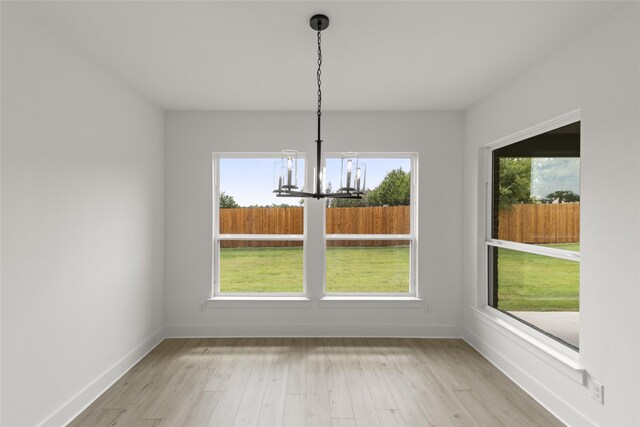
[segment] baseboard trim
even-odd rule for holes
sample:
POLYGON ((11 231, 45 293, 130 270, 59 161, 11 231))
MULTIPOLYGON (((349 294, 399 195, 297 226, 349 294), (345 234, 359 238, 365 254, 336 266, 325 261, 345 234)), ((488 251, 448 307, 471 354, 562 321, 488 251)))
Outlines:
POLYGON ((67 425, 103 393, 152 350, 164 339, 164 327, 154 333, 142 343, 128 353, 60 407, 38 425, 41 426, 56 426, 67 425))
POLYGON ((456 325, 391 324, 295 324, 283 323, 281 324, 231 324, 227 325, 213 324, 179 324, 166 326, 165 333, 167 338, 183 338, 194 337, 201 338, 208 337, 213 338, 224 337, 356 337, 415 338, 461 338, 460 327, 456 325))
POLYGON ((563 423, 569 426, 573 425, 588 426, 595 426, 598 425, 581 413, 565 400, 554 393, 528 373, 508 359, 499 351, 472 332, 465 328, 463 331, 463 339, 499 370, 563 423))

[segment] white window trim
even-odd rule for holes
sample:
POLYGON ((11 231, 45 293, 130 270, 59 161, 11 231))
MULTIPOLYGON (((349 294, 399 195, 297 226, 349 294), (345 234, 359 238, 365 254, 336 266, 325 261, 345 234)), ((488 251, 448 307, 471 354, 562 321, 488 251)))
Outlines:
MULTIPOLYGON (((384 300, 391 304, 407 306, 415 305, 421 307, 423 302, 418 284, 418 224, 417 220, 418 206, 418 152, 358 152, 358 159, 375 158, 409 158, 411 163, 410 210, 410 234, 326 234, 326 224, 327 206, 323 206, 322 220, 324 241, 322 295, 319 301, 319 306, 354 306, 358 300, 365 305, 375 308, 384 300), (326 282, 326 244, 327 240, 410 240, 410 268, 409 291, 400 293, 384 292, 369 293, 365 292, 328 292, 326 282)), ((341 158, 342 152, 328 152, 323 155, 322 164, 326 165, 326 158, 341 158)))
POLYGON ((414 308, 423 308, 425 305, 423 299, 411 296, 406 296, 405 294, 399 295, 387 293, 381 295, 365 294, 360 294, 349 295, 347 294, 331 295, 325 295, 318 300, 318 306, 322 308, 414 308))
POLYGON ((491 239, 485 242, 487 246, 489 246, 529 253, 539 255, 562 259, 570 261, 579 262, 580 260, 580 252, 557 248, 541 246, 532 244, 526 244, 504 240, 496 239, 491 239))
MULTIPOLYGON (((253 307, 255 302, 262 306, 266 305, 275 308, 297 306, 305 307, 311 304, 307 296, 307 261, 306 257, 307 247, 307 206, 306 199, 303 208, 303 235, 267 234, 219 234, 219 197, 220 191, 219 162, 221 158, 269 158, 276 160, 280 158, 280 153, 274 152, 254 152, 250 153, 240 152, 215 152, 212 157, 212 197, 213 201, 212 210, 212 285, 209 298, 206 303, 206 307, 224 306, 229 307, 253 307), (281 292, 274 292, 264 293, 250 292, 242 293, 220 292, 220 242, 227 240, 260 240, 303 241, 303 275, 302 292, 297 293, 281 292)), ((307 189, 309 184, 306 171, 308 163, 306 153, 300 151, 297 157, 305 160, 305 171, 302 179, 307 189)))
POLYGON ((225 294, 212 297, 207 300, 206 304, 206 308, 294 308, 304 308, 311 307, 311 301, 308 297, 300 296, 274 296, 274 292, 257 296, 243 295, 229 295, 225 294))
MULTIPOLYGON (((332 239, 407 240, 411 240, 411 264, 414 268, 411 280, 411 293, 340 293, 325 295, 321 293, 311 298, 312 293, 307 285, 308 281, 307 274, 310 260, 307 242, 309 216, 307 199, 304 205, 304 235, 275 235, 219 234, 218 206, 219 202, 219 183, 218 162, 219 158, 243 158, 278 157, 280 153, 270 152, 237 153, 233 152, 215 152, 212 157, 212 193, 213 197, 212 234, 212 280, 209 297, 203 304, 203 309, 214 308, 307 308, 313 306, 312 301, 317 298, 317 307, 324 308, 416 308, 428 307, 419 295, 417 259, 418 255, 417 211, 418 201, 418 154, 413 152, 375 153, 367 153, 359 157, 407 157, 412 159, 411 190, 412 210, 411 215, 410 234, 394 235, 328 235, 327 239, 332 239), (300 240, 304 242, 303 293, 219 293, 219 284, 219 242, 224 240, 300 240)), ((325 290, 326 252, 323 248, 322 290, 325 290)), ((326 218, 326 208, 322 207, 322 231, 319 236, 325 236, 326 218)), ((312 178, 308 167, 304 174, 305 186, 309 188, 312 178)), ((309 162, 305 153, 299 153, 299 158, 304 158, 306 166, 309 162)), ((338 157, 340 153, 329 153, 328 156, 338 157)), ((325 239, 321 243, 326 246, 325 239)))
POLYGON ((492 226, 492 152, 497 149, 549 131, 581 120, 581 110, 576 110, 568 113, 480 147, 479 154, 480 178, 478 204, 478 274, 476 304, 471 307, 477 318, 497 331, 522 345, 534 354, 577 382, 584 384, 586 372, 581 366, 580 352, 560 343, 548 336, 488 305, 489 280, 488 273, 488 248, 491 246, 511 249, 579 262, 580 256, 579 252, 494 239, 491 234, 492 226))
POLYGON ((519 321, 487 305, 485 308, 471 307, 475 317, 502 335, 526 349, 539 358, 579 384, 586 385, 586 370, 581 367, 579 353, 519 321))

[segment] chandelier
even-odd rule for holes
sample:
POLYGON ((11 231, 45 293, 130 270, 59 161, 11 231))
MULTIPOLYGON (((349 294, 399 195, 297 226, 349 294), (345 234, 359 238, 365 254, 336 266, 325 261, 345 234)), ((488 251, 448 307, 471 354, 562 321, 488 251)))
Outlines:
POLYGON ((310 27, 317 32, 317 49, 318 57, 317 62, 318 66, 317 71, 317 114, 316 165, 313 172, 313 193, 299 189, 297 175, 298 153, 294 150, 283 150, 281 158, 276 164, 274 170, 274 192, 277 197, 304 197, 320 199, 325 198, 338 198, 361 199, 366 187, 366 165, 358 160, 357 153, 343 153, 341 157, 340 184, 336 192, 327 192, 327 180, 326 167, 321 167, 322 155, 321 120, 321 103, 322 99, 321 84, 321 67, 322 63, 321 32, 329 26, 329 17, 318 13, 310 19, 310 27))

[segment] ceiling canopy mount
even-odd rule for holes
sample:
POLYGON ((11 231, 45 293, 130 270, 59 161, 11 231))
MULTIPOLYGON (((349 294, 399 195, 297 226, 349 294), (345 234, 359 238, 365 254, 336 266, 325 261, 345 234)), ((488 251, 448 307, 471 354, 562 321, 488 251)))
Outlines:
POLYGON ((326 15, 320 14, 315 14, 317 15, 312 16, 310 20, 310 25, 313 30, 317 31, 321 31, 325 29, 329 26, 329 19, 326 15))

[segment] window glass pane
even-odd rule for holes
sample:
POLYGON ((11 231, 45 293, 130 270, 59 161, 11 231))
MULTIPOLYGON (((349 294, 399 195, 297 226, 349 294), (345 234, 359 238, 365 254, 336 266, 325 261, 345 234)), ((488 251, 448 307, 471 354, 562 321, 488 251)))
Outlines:
POLYGON ((493 217, 492 238, 530 244, 578 243, 580 231, 580 129, 579 122, 557 129, 493 151, 493 217))
MULTIPOLYGON (((223 234, 303 234, 303 225, 304 219, 303 200, 299 198, 276 197, 273 191, 274 166, 280 162, 280 156, 271 158, 219 158, 219 185, 220 189, 219 232, 223 234)), ((298 158, 298 182, 304 182, 304 158, 298 158)))
POLYGON ((509 314, 574 347, 579 348, 578 332, 579 310, 579 263, 572 261, 507 249, 490 247, 489 252, 490 289, 489 304, 493 307, 509 314))
MULTIPOLYGON (((366 163, 366 182, 363 183, 365 194, 362 199, 337 199, 327 199, 326 234, 410 234, 410 190, 411 158, 378 158, 360 157, 358 161, 360 166, 366 163)), ((327 176, 327 192, 336 191, 340 188, 341 158, 326 158, 327 176)))
POLYGON ((373 293, 408 293, 410 289, 410 240, 328 240, 326 244, 326 292, 373 293))
POLYGON ((236 240, 225 240, 220 242, 220 293, 271 293, 275 292, 294 293, 303 293, 303 241, 258 241, 236 240))

